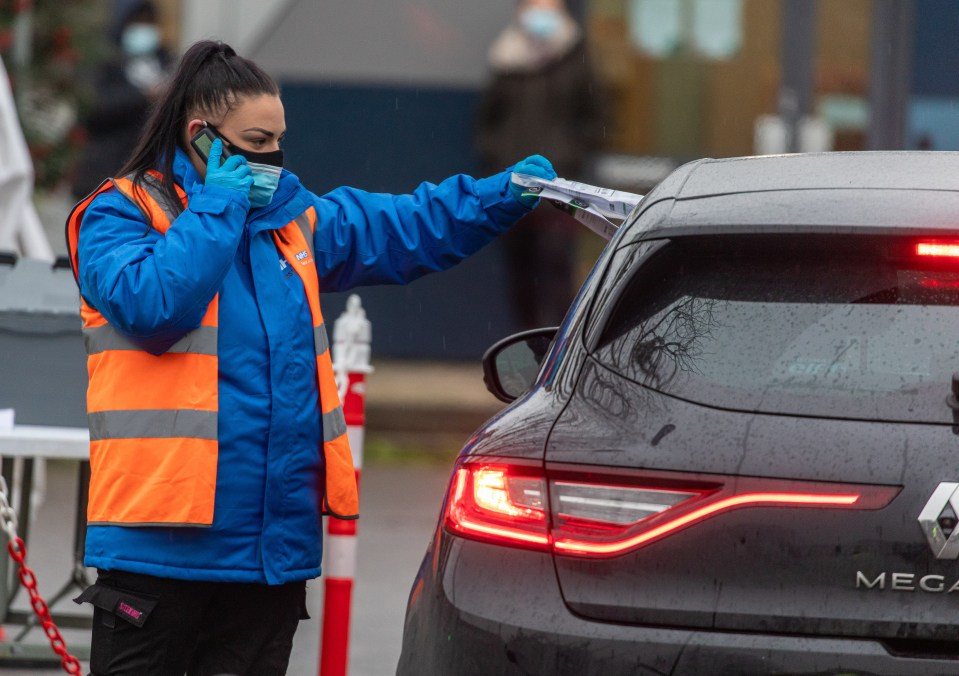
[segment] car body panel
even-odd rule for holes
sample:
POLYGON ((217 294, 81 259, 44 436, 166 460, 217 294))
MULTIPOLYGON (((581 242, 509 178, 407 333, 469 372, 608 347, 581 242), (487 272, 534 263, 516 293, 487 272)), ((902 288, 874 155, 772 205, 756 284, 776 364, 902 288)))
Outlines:
POLYGON ((574 396, 553 429, 545 458, 550 463, 628 468, 635 474, 656 470, 734 477, 788 478, 792 480, 906 487, 886 509, 876 511, 828 510, 813 508, 751 508, 720 514, 619 558, 595 560, 557 556, 557 569, 565 598, 573 611, 597 619, 652 624, 852 636, 910 636, 941 639, 954 634, 959 592, 947 592, 959 578, 957 560, 937 560, 916 519, 940 482, 959 480, 959 437, 947 425, 905 425, 741 413, 692 404, 636 385, 589 359, 574 396), (917 582, 927 575, 939 576, 945 589, 940 593, 922 591, 917 582), (911 590, 892 588, 892 573, 914 576, 911 590), (857 573, 872 583, 885 572, 884 589, 866 586, 857 573))
POLYGON ((396 672, 398 676, 421 676, 425 674, 455 674, 459 676, 613 676, 700 676, 707 674, 822 676, 826 674, 857 674, 877 676, 929 676, 955 673, 956 662, 932 655, 923 659, 893 656, 886 645, 876 640, 695 629, 594 621, 569 611, 558 588, 549 555, 463 540, 441 532, 431 545, 413 589, 405 623, 403 648, 396 672))

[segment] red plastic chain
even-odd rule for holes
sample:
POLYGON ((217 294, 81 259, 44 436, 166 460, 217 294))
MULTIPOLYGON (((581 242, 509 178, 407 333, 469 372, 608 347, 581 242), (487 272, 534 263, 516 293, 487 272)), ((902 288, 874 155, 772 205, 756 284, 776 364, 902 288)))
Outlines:
POLYGON ((66 673, 78 676, 82 674, 80 662, 68 652, 66 644, 51 617, 48 606, 38 592, 35 574, 25 563, 26 553, 25 542, 17 536, 8 543, 8 550, 12 559, 20 565, 19 577, 22 584, 29 593, 33 611, 37 615, 54 651, 61 659, 61 664, 66 673))

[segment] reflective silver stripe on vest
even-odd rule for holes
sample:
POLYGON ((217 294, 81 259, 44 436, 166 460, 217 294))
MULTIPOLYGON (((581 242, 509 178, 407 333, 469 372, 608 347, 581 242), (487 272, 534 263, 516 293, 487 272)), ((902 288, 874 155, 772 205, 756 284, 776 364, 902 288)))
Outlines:
MULTIPOLYGON (((140 347, 109 325, 104 325, 98 327, 84 328, 82 332, 87 353, 91 355, 107 351, 121 350, 142 351, 140 347)), ((190 353, 217 356, 217 348, 218 328, 214 326, 201 326, 185 335, 168 349, 166 353, 190 353)))
POLYGON ((141 212, 148 223, 152 222, 151 216, 134 196, 139 194, 141 190, 151 197, 161 209, 171 225, 178 215, 185 211, 182 203, 178 200, 172 205, 163 190, 161 182, 150 174, 145 174, 139 185, 134 180, 135 174, 132 173, 122 177, 134 184, 133 195, 127 195, 125 191, 120 188, 115 179, 110 179, 116 189, 122 194, 130 198, 141 212))
POLYGON ((187 409, 177 410, 124 410, 89 413, 88 418, 91 441, 110 439, 156 438, 189 438, 217 440, 217 412, 187 409))
POLYGON ((329 339, 325 328, 325 324, 323 324, 318 327, 314 327, 314 334, 315 352, 318 357, 329 349, 329 339))
POLYGON ((294 221, 301 231, 302 235, 308 246, 311 257, 315 260, 314 244, 313 237, 313 231, 310 224, 310 220, 305 212, 295 218, 294 221))
MULTIPOLYGON (((171 204, 167 196, 163 190, 161 181, 150 174, 144 174, 141 185, 150 196, 155 200, 162 210, 171 224, 184 210, 182 204, 177 200, 175 204, 171 204)), ((125 178, 132 180, 132 175, 125 178)))
POLYGON ((91 355, 113 350, 127 350, 138 351, 142 350, 108 324, 100 326, 81 329, 87 354, 91 355))
POLYGON ((323 440, 325 444, 339 437, 347 432, 347 427, 342 407, 338 407, 322 415, 323 435, 323 440))

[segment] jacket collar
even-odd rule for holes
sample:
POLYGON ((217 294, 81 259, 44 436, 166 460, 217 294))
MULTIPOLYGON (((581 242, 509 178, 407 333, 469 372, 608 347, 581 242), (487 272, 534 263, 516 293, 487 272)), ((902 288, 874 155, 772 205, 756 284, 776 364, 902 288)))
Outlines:
POLYGON ((179 185, 189 194, 192 192, 196 183, 200 182, 200 178, 188 156, 181 148, 177 147, 174 158, 173 167, 174 180, 179 185))

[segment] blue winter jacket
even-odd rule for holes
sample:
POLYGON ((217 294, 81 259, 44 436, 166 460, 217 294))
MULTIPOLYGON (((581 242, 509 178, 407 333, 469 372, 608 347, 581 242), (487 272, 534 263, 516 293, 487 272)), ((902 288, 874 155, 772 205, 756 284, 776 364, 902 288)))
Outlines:
POLYGON ((251 210, 246 195, 202 182, 185 154, 178 150, 174 166, 175 181, 187 191, 189 205, 164 236, 148 226, 136 205, 115 190, 96 196, 84 216, 78 243, 80 290, 86 301, 101 312, 112 325, 148 351, 158 355, 199 324, 209 302, 219 291, 219 450, 214 516, 212 527, 130 527, 91 525, 87 531, 85 565, 179 579, 280 584, 319 576, 322 538, 320 513, 323 458, 311 313, 299 276, 282 263, 268 231, 281 228, 312 205, 316 209, 315 256, 321 291, 343 291, 359 285, 406 283, 426 273, 450 267, 491 241, 529 210, 510 195, 508 172, 478 180, 459 174, 437 185, 424 183, 409 195, 374 194, 344 187, 320 197, 304 188, 295 175, 285 170, 271 205, 251 210))

